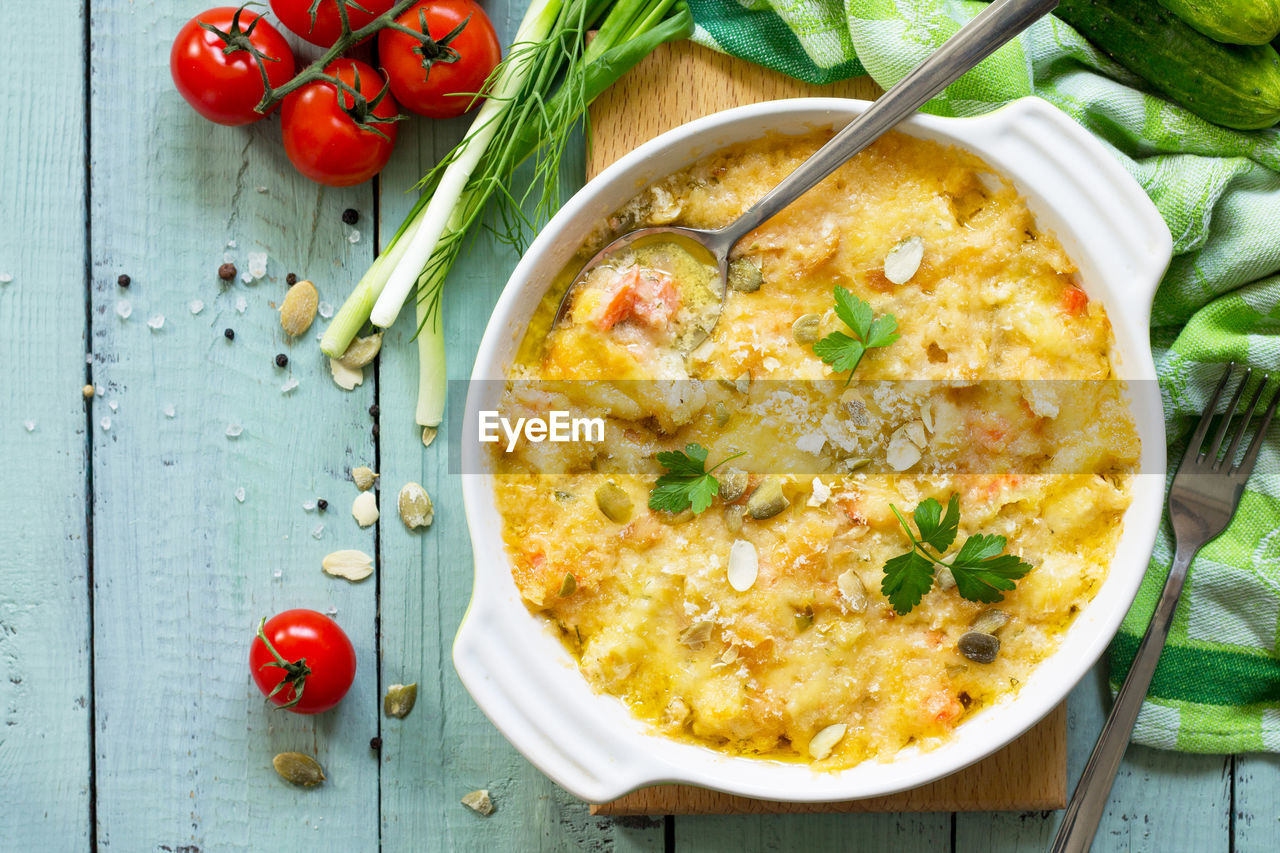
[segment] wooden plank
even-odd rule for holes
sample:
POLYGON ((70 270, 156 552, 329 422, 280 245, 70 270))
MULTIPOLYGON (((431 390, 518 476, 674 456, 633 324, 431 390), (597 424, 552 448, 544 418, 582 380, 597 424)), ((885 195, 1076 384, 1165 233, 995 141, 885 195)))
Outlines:
POLYGON ((0 468, 5 486, 0 492, 0 701, 0 845, 13 850, 85 850, 89 844, 91 722, 85 414, 79 387, 85 383, 85 283, 83 67, 84 36, 79 0, 54 0, 41 8, 41 38, 15 26, 0 30, 0 53, 8 62, 6 85, 0 89, 0 114, 5 115, 5 143, 0 146, 0 205, 10 226, 0 230, 0 274, 13 279, 0 285, 0 357, 11 369, 0 387, 0 468), (48 62, 48 44, 59 44, 58 62, 48 62))
POLYGON ((818 814, 702 816, 676 818, 675 834, 676 850, 693 850, 699 853, 740 853, 746 851, 889 851, 893 853, 937 853, 951 849, 951 815, 943 813, 925 814, 818 814))
MULTIPOLYGON (((462 508, 460 478, 447 472, 451 444, 445 429, 426 451, 414 422, 418 366, 411 309, 387 335, 379 370, 381 480, 388 506, 405 481, 419 481, 434 499, 436 521, 428 531, 410 534, 390 510, 381 526, 381 548, 383 683, 417 680, 419 687, 418 707, 407 719, 382 721, 382 842, 384 851, 600 850, 654 851, 663 849, 662 820, 595 818, 583 804, 552 783, 515 751, 478 710, 459 682, 451 662, 452 640, 471 595, 472 553, 462 508), (484 819, 460 804, 461 795, 478 788, 489 788, 498 811, 484 819)), ((445 305, 449 374, 454 381, 469 377, 474 355, 491 309, 517 260, 516 253, 484 233, 460 261, 449 278, 445 305)), ((399 149, 382 178, 381 230, 388 238, 410 208, 413 196, 403 193, 462 136, 469 121, 407 122, 401 126, 399 149)), ((504 42, 511 38, 528 2, 516 0, 486 6, 504 42)), ((582 180, 581 140, 571 144, 564 166, 567 195, 582 180)))
POLYGON ((1249 754, 1235 757, 1234 810, 1234 853, 1270 853, 1275 850, 1280 832, 1280 754, 1249 754))
MULTIPOLYGON (((1131 746, 1112 790, 1109 808, 1093 845, 1095 853, 1110 851, 1224 851, 1229 850, 1230 756, 1195 755, 1131 746)), ((1061 811, 957 815, 955 853, 1011 851, 1048 848, 1061 820, 1061 811)), ((1079 684, 1068 699, 1069 781, 1073 789, 1104 722, 1110 704, 1104 664, 1098 666, 1079 684)))
POLYGON ((834 97, 874 99, 883 91, 867 76, 820 86, 804 83, 787 76, 705 48, 686 40, 661 46, 594 102, 590 111, 592 129, 587 166, 588 177, 598 174, 602 168, 655 136, 698 117, 745 104, 796 97, 834 97))
POLYGON ((619 815, 674 814, 812 814, 826 812, 916 812, 1062 808, 1065 804, 1066 782, 1066 707, 1062 705, 1011 745, 975 765, 931 784, 890 796, 831 803, 792 803, 748 799, 690 786, 674 785, 642 789, 612 802, 593 807, 593 813, 619 815))
POLYGON ((374 850, 377 846, 377 762, 367 746, 378 718, 375 585, 351 585, 321 574, 322 555, 342 547, 374 552, 374 532, 358 530, 347 508, 356 493, 345 471, 374 458, 369 415, 373 382, 347 394, 332 384, 313 332, 287 343, 275 312, 290 269, 315 281, 324 299, 336 303, 372 256, 371 239, 352 244, 339 216, 347 206, 372 214, 373 189, 367 186, 340 191, 318 187, 295 173, 285 159, 275 116, 246 129, 216 127, 197 117, 168 82, 167 45, 185 20, 208 5, 198 0, 113 2, 94 0, 91 19, 93 370, 107 390, 93 410, 97 811, 99 843, 112 850, 260 850, 269 841, 272 850, 374 850), (291 607, 333 610, 355 644, 359 667, 353 688, 338 709, 312 718, 270 710, 249 678, 246 652, 260 618, 291 607), (287 749, 316 754, 329 778, 316 789, 294 789, 272 772, 271 757, 287 749), (227 250, 243 272, 251 249, 270 255, 267 278, 256 285, 221 285, 215 273, 227 250), (326 515, 306 511, 302 504, 323 497, 331 503, 326 515), (115 310, 127 298, 133 315, 122 321, 115 310), (120 272, 133 276, 127 292, 114 284, 120 272), (287 370, 272 364, 279 351, 291 356, 287 370), (164 314, 164 327, 153 331, 146 322, 164 314), (301 384, 289 394, 281 386, 291 376, 301 384), (224 433, 231 423, 244 429, 235 439, 224 433))

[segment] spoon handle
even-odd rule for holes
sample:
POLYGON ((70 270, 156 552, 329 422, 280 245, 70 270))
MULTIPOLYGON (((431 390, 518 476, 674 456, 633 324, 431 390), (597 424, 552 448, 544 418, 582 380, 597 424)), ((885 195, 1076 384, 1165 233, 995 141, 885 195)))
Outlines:
POLYGON ((986 8, 823 146, 786 178, 732 223, 714 233, 724 255, 743 236, 790 204, 883 134, 895 126, 993 52, 1057 6, 1060 0, 996 0, 986 8))

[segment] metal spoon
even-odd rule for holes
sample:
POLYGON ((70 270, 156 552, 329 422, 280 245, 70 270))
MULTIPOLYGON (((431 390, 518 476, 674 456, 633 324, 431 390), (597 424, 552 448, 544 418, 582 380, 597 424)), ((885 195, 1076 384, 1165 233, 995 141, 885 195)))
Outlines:
POLYGON ((719 298, 706 325, 699 324, 700 336, 682 335, 686 351, 704 340, 718 320, 727 287, 729 255, 737 242, 765 221, 770 219, 977 64, 1058 5, 1059 0, 996 0, 826 143, 794 171, 735 220, 719 229, 698 229, 675 226, 644 227, 619 236, 589 260, 564 292, 551 328, 555 328, 568 313, 578 286, 590 270, 641 240, 665 240, 678 244, 683 251, 705 253, 705 263, 718 270, 719 298))

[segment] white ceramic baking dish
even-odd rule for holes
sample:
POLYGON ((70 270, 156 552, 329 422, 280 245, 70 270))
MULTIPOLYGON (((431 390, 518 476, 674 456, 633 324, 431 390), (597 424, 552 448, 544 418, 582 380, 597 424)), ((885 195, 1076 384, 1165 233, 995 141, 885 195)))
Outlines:
MULTIPOLYGON (((480 708, 519 751, 566 790, 592 803, 610 800, 641 786, 670 782, 693 784, 746 796, 789 801, 828 801, 878 796, 928 783, 985 757, 1020 735, 1059 703, 1102 654, 1132 602, 1149 559, 1163 503, 1165 440, 1148 339, 1150 300, 1171 256, 1171 236, 1148 197, 1099 142, 1048 103, 1028 97, 979 118, 955 119, 918 115, 898 128, 909 135, 957 145, 975 153, 1016 185, 1043 227, 1053 230, 1079 267, 1083 289, 1106 306, 1113 324, 1120 376, 1134 382, 1134 402, 1142 445, 1142 468, 1107 581, 1067 633, 1058 651, 1038 667, 1018 695, 961 724, 948 744, 925 753, 909 747, 887 763, 869 762, 835 773, 815 773, 807 765, 729 756, 657 735, 630 714, 617 698, 592 692, 561 643, 521 602, 504 549, 490 475, 463 474, 464 502, 474 550, 474 595, 456 638, 453 655, 458 674, 480 708)), ((546 288, 593 227, 647 184, 722 146, 763 136, 766 132, 801 133, 820 127, 840 127, 867 108, 868 102, 837 99, 797 99, 740 107, 671 130, 622 158, 576 194, 540 233, 514 271, 494 311, 478 351, 467 410, 497 409, 498 382, 506 373, 526 327, 546 288)), ((484 470, 477 443, 462 441, 463 472, 484 470)))

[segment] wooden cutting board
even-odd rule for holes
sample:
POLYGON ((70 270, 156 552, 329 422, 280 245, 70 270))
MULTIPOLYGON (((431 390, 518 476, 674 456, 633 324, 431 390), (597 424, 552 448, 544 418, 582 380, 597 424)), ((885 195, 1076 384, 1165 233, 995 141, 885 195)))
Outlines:
MULTIPOLYGON (((609 803, 591 806, 593 815, 789 813, 909 811, 1037 810, 1063 808, 1066 800, 1066 716, 1063 704, 1012 745, 972 766, 927 786, 886 797, 826 804, 799 804, 753 800, 689 786, 667 785, 643 789, 609 803)), ((785 98, 827 96, 873 99, 882 91, 867 77, 821 86, 806 84, 738 59, 721 55, 685 41, 660 47, 600 97, 590 110, 591 128, 586 171, 590 178, 627 152, 667 130, 710 113, 744 104, 785 98)))

